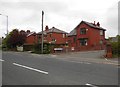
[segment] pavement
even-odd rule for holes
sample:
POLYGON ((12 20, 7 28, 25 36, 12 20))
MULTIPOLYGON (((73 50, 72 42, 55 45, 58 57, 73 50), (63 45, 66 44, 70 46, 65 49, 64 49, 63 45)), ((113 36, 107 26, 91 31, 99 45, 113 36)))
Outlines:
POLYGON ((87 62, 99 63, 104 64, 110 64, 118 66, 120 65, 118 61, 118 58, 106 58, 102 56, 106 53, 105 52, 104 50, 100 50, 98 51, 92 51, 80 52, 76 52, 62 53, 58 53, 50 54, 51 57, 59 59, 66 60, 74 62, 82 62, 80 61, 87 62))
POLYGON ((81 62, 79 58, 78 57, 79 61, 77 59, 77 52, 75 57, 71 55, 67 56, 67 54, 57 55, 58 54, 41 55, 24 52, 3 52, 3 56, 1 60, 0 58, 0 63, 2 63, 2 84, 5 85, 89 85, 95 87, 95 86, 100 87, 97 85, 117 85, 118 83, 118 67, 112 64, 104 64, 87 61, 88 58, 80 58, 82 59, 81 62), (75 59, 77 61, 75 61, 71 59, 75 59), (68 57, 72 56, 71 57, 71 58, 68 57))

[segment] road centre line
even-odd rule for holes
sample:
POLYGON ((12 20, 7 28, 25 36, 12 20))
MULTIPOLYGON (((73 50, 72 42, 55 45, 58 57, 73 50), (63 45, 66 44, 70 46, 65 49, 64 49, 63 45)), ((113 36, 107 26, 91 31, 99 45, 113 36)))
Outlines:
POLYGON ((91 87, 99 87, 88 83, 84 84, 91 87))
POLYGON ((12 64, 14 65, 28 69, 34 71, 45 74, 48 74, 48 72, 37 69, 26 66, 15 63, 12 64))
POLYGON ((1 62, 5 61, 1 59, 0 59, 1 62))

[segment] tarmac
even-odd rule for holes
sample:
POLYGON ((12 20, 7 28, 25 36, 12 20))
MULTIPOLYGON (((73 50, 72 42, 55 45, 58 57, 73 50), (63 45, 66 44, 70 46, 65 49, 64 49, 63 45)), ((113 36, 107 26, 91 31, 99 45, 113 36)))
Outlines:
POLYGON ((97 51, 90 51, 80 52, 76 52, 62 53, 58 53, 50 54, 51 57, 61 59, 70 61, 75 62, 87 62, 90 63, 88 62, 95 63, 110 64, 119 66, 120 65, 118 60, 120 59, 118 58, 106 58, 103 56, 105 53, 105 51, 104 50, 101 50, 97 51))

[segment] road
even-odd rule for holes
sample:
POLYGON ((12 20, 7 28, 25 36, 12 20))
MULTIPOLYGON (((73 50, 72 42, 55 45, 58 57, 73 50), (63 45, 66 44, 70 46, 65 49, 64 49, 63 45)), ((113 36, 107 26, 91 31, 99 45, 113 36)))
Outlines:
POLYGON ((53 57, 49 55, 35 55, 30 53, 24 52, 3 52, 2 60, 1 58, 0 60, 0 64, 2 61, 2 84, 5 85, 117 85, 118 83, 118 67, 114 65, 106 64, 82 62, 76 62, 66 61, 59 59, 53 57))

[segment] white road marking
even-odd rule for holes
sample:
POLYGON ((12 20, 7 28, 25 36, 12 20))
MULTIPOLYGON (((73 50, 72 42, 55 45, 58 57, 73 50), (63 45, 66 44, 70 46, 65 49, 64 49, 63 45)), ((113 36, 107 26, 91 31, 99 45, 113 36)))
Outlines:
POLYGON ((91 87, 99 87, 88 83, 84 84, 91 87))
POLYGON ((105 60, 108 60, 106 57, 105 60))
POLYGON ((92 64, 87 62, 86 62, 83 64, 92 64))
POLYGON ((5 61, 1 59, 0 59, 1 62, 5 61))
POLYGON ((14 65, 25 68, 31 70, 41 73, 46 74, 48 74, 48 72, 47 72, 33 68, 26 66, 15 63, 12 64, 14 65))

